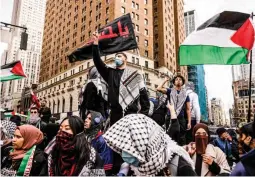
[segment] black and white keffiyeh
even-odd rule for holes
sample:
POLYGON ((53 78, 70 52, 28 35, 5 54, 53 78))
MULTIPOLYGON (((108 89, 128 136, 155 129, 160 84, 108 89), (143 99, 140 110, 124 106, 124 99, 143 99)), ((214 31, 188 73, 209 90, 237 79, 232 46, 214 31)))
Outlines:
POLYGON ((179 93, 177 91, 174 87, 173 89, 172 87, 170 96, 171 98, 170 97, 171 101, 172 102, 173 102, 176 112, 177 117, 180 113, 185 103, 187 96, 186 90, 185 89, 181 89, 179 93))
POLYGON ((119 102, 124 112, 128 107, 128 106, 132 104, 139 96, 140 94, 140 90, 145 89, 146 89, 142 75, 136 70, 134 70, 130 68, 126 68, 124 71, 122 76, 121 79, 119 91, 119 102))
POLYGON ((194 168, 193 162, 186 151, 181 147, 176 144, 164 131, 157 123, 150 118, 144 115, 140 114, 131 114, 124 117, 114 124, 103 136, 108 146, 121 155, 121 151, 125 151, 132 155, 138 159, 140 163, 139 167, 132 167, 136 175, 156 175, 160 171, 165 168, 168 162, 172 159, 174 154, 180 155, 194 168))
POLYGON ((17 126, 16 125, 15 123, 8 120, 2 120, 1 123, 3 131, 9 140, 10 139, 13 137, 13 136, 17 126))

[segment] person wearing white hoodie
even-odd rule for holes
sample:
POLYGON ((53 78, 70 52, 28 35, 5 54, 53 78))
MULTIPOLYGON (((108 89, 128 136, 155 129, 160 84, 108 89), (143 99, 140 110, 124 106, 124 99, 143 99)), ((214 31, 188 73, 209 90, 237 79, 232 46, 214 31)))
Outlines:
POLYGON ((198 123, 200 123, 201 117, 199 101, 197 93, 195 93, 194 83, 192 82, 188 82, 186 85, 186 92, 190 99, 190 103, 191 117, 191 128, 187 133, 186 139, 187 143, 191 142, 192 140, 192 135, 193 127, 198 123))

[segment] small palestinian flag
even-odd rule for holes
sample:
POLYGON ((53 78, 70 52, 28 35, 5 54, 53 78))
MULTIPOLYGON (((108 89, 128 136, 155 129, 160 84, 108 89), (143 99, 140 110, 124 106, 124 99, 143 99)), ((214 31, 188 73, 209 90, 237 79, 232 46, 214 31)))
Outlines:
POLYGON ((8 81, 11 80, 20 79, 24 77, 26 77, 26 76, 23 71, 22 65, 20 61, 16 61, 12 63, 11 63, 1 66, 0 77, 0 82, 8 81))
POLYGON ((203 24, 194 32, 188 36, 184 42, 180 45, 179 51, 180 65, 188 65, 211 64, 227 65, 244 64, 250 63, 247 60, 249 52, 253 48, 255 34, 254 30, 254 26, 251 19, 249 14, 238 12, 228 11, 224 11, 208 20, 203 24))

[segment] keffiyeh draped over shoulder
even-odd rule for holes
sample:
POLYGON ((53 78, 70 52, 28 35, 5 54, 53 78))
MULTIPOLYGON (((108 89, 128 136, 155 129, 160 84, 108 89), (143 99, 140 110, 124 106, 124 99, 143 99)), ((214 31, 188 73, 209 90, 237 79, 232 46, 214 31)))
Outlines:
POLYGON ((132 167, 136 174, 137 175, 155 175, 164 168, 165 168, 167 163, 173 158, 173 153, 181 156, 194 168, 193 163, 188 154, 184 149, 176 144, 164 131, 157 123, 150 118, 144 115, 140 114, 131 114, 124 117, 114 124, 103 136, 108 146, 121 155, 122 150, 127 152, 137 158, 140 162, 139 167, 132 167))
POLYGON ((4 132, 7 137, 7 138, 11 139, 13 136, 17 126, 16 125, 15 123, 8 120, 5 120, 1 121, 1 124, 4 132))

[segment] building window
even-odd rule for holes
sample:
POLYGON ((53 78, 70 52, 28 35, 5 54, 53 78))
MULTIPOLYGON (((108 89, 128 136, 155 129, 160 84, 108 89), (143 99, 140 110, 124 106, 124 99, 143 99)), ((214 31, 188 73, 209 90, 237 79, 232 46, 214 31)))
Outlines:
POLYGON ((148 4, 148 0, 144 0, 144 4, 148 4))
POLYGON ((144 14, 147 15, 148 13, 148 11, 145 7, 144 12, 144 14))
POLYGON ((121 11, 124 15, 125 13, 125 8, 123 7, 121 7, 121 11))
POLYGON ((135 18, 135 14, 136 13, 132 12, 132 18, 135 18))
POLYGON ((144 34, 146 35, 150 34, 148 32, 148 28, 147 30, 146 28, 144 34))
POLYGON ((145 40, 145 45, 147 48, 148 44, 148 40, 145 40))
POLYGON ((145 61, 145 68, 148 68, 148 61, 145 61))
POLYGON ((136 64, 139 65, 139 58, 136 58, 136 64))
POLYGON ((139 42, 139 36, 136 36, 136 41, 139 42))
POLYGON ((132 63, 135 63, 135 57, 132 57, 132 63))
POLYGON ((148 57, 148 55, 149 55, 147 50, 145 50, 145 56, 148 57))
POLYGON ((149 80, 149 76, 148 73, 145 73, 145 79, 148 80, 149 80))
POLYGON ((106 10, 106 14, 109 14, 109 7, 107 7, 106 10))
POLYGON ((135 3, 136 2, 132 1, 132 8, 135 8, 135 3))
POLYGON ((139 4, 136 4, 136 9, 139 10, 139 4))
POLYGON ((146 18, 144 21, 145 26, 146 25, 148 25, 148 20, 146 18))
POLYGON ((57 107, 57 113, 61 113, 59 112, 60 104, 60 100, 58 100, 57 107))
POLYGON ((139 32, 139 25, 136 25, 136 31, 139 32))
POLYGON ((139 20, 139 16, 140 15, 136 14, 136 20, 139 20))

